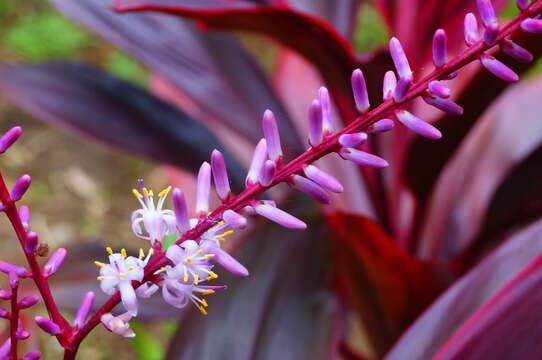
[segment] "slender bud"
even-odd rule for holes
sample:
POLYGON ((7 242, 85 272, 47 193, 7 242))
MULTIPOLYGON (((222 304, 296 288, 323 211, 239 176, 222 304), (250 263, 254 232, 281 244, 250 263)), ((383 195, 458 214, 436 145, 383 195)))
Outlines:
POLYGON ((29 338, 30 337, 30 333, 28 331, 24 330, 18 330, 15 335, 18 340, 25 340, 29 338))
POLYGON ((512 70, 504 64, 492 56, 483 53, 480 57, 480 61, 485 68, 493 74, 503 80, 509 82, 516 82, 519 80, 519 76, 512 70))
POLYGON ((184 194, 180 188, 174 188, 172 195, 172 202, 176 220, 176 224, 179 231, 183 233, 190 229, 190 223, 188 214, 188 210, 186 200, 184 194))
POLYGON ((9 149, 18 139, 21 136, 22 132, 22 128, 18 126, 16 126, 7 131, 0 139, 0 154, 3 153, 9 149))
POLYGON ((232 228, 237 229, 242 229, 246 228, 247 224, 247 219, 243 216, 232 210, 229 209, 224 212, 222 217, 225 223, 232 228))
POLYGON ((271 205, 264 203, 260 203, 254 206, 256 213, 284 227, 295 230, 302 230, 306 229, 306 224, 302 221, 280 209, 271 205))
POLYGON ((464 27, 464 36, 465 42, 468 46, 472 46, 480 40, 480 36, 478 24, 476 17, 473 13, 469 13, 465 16, 464 27))
POLYGON ((416 133, 424 137, 431 139, 438 139, 442 137, 441 132, 433 126, 417 117, 409 112, 405 110, 400 110, 395 113, 398 120, 404 125, 416 133))
POLYGON ((394 127, 394 121, 390 119, 383 119, 376 122, 370 126, 369 127, 367 131, 369 133, 381 133, 386 132, 390 130, 394 127))
POLYGON ((9 272, 8 277, 8 282, 11 289, 15 289, 18 287, 19 283, 19 276, 14 272, 9 272))
POLYGON ((263 186, 269 186, 271 183, 274 177, 276 170, 276 165, 274 161, 270 160, 266 160, 266 161, 263 166, 262 170, 260 174, 259 183, 263 186))
POLYGON ((57 324, 46 318, 41 316, 36 316, 35 319, 36 324, 44 331, 49 334, 52 335, 56 335, 60 333, 61 329, 57 324))
POLYGON ((211 250, 216 256, 212 259, 219 264, 225 269, 229 272, 235 275, 245 277, 249 275, 249 271, 245 267, 229 254, 225 251, 219 248, 215 248, 211 250))
POLYGON ((445 31, 442 29, 438 29, 435 33, 433 37, 433 61, 434 65, 438 68, 442 67, 446 63, 447 55, 447 39, 445 31))
POLYGON ((19 276, 24 278, 29 276, 25 268, 9 263, 2 261, 0 261, 0 272, 2 272, 8 274, 11 272, 13 272, 19 276))
POLYGON ((0 347, 0 359, 9 358, 11 347, 11 340, 8 336, 8 338, 0 347))
POLYGON ((361 133, 345 134, 341 135, 339 138, 339 142, 342 146, 346 147, 350 147, 354 148, 362 144, 366 141, 368 137, 366 133, 360 132, 361 133))
POLYGON ((199 216, 206 216, 209 211, 210 194, 211 174, 211 168, 208 162, 203 162, 199 170, 197 179, 196 198, 196 214, 199 216))
POLYGON ((271 110, 266 110, 264 113, 262 122, 263 126, 263 131, 267 144, 267 149, 269 158, 275 162, 282 158, 283 154, 281 146, 280 136, 276 118, 271 110))
POLYGON ((427 93, 422 95, 423 100, 428 104, 435 107, 440 110, 449 114, 459 116, 463 114, 463 108, 454 102, 448 99, 441 98, 427 93))
POLYGON ((29 232, 27 235, 26 240, 24 244, 24 249, 26 253, 31 254, 35 252, 39 244, 39 240, 38 235, 36 232, 29 232))
POLYGON ((529 6, 530 4, 530 0, 516 0, 517 6, 517 7, 522 11, 526 10, 529 6))
POLYGON ((407 94, 412 84, 412 78, 400 78, 395 88, 394 92, 393 97, 396 102, 399 102, 403 100, 407 94))
POLYGON ((498 21, 497 20, 497 19, 491 0, 476 0, 479 13, 483 23, 486 27, 498 21))
POLYGON ((319 145, 323 139, 323 127, 322 110, 321 105, 319 101, 315 99, 311 104, 309 109, 308 120, 309 144, 314 147, 319 145))
POLYGON ((267 143, 265 139, 261 139, 258 143, 254 151, 251 164, 249 170, 247 174, 246 183, 246 187, 257 183, 259 179, 264 163, 267 159, 267 143))
POLYGON ((0 290, 0 300, 10 300, 12 296, 12 294, 11 290, 0 290))
POLYGON ((29 308, 35 305, 39 302, 39 297, 35 295, 31 295, 24 297, 19 303, 19 308, 22 309, 29 308))
POLYGON ((47 262, 44 267, 44 275, 46 276, 50 276, 57 272, 60 267, 62 264, 65 258, 67 253, 66 249, 62 248, 59 248, 53 253, 47 262))
POLYGON ((214 180, 216 191, 219 198, 224 201, 229 197, 231 193, 228 175, 226 165, 223 156, 220 151, 215 149, 212 153, 211 158, 211 165, 212 173, 214 180))
POLYGON ((441 98, 446 98, 450 97, 451 93, 450 89, 447 85, 440 81, 431 81, 428 86, 429 91, 436 96, 440 97, 441 98))
POLYGON ((42 354, 38 351, 32 351, 23 356, 22 360, 38 360, 40 359, 42 354))
POLYGON ((343 159, 351 161, 359 165, 364 166, 375 168, 384 168, 390 165, 387 161, 377 156, 370 154, 366 152, 351 148, 344 148, 344 147, 340 149, 339 154, 343 159))
POLYGON ((92 308, 94 301, 94 297, 95 299, 94 293, 91 291, 87 292, 83 298, 79 308, 74 318, 73 323, 74 328, 79 329, 83 327, 90 311, 92 308))
POLYGON ((314 182, 310 180, 299 175, 293 175, 292 180, 294 188, 306 194, 314 199, 319 202, 325 204, 329 204, 330 200, 329 195, 318 185, 314 182))
POLYGON ((307 177, 322 187, 332 192, 339 193, 343 192, 344 189, 341 183, 333 176, 327 173, 313 165, 309 165, 304 168, 304 172, 307 177))
POLYGON ((527 32, 538 34, 542 33, 542 19, 533 19, 529 18, 522 21, 521 25, 520 25, 523 30, 527 32))
POLYGON ((0 318, 8 319, 10 318, 10 314, 8 310, 1 306, 0 307, 0 318))
POLYGON ((324 135, 328 135, 333 133, 333 126, 331 114, 331 102, 329 92, 326 87, 321 87, 318 92, 318 99, 322 107, 323 129, 324 135))
POLYGON ((403 48, 400 42, 396 37, 392 37, 389 43, 389 50, 396 69, 398 74, 399 74, 399 78, 403 78, 412 79, 412 72, 407 58, 403 48))
POLYGON ((30 216, 30 212, 28 206, 24 205, 21 205, 18 210, 19 218, 20 218, 24 228, 26 229, 24 230, 28 230, 29 226, 30 216))
POLYGON ((17 201, 21 199, 28 189, 31 183, 31 178, 29 175, 25 174, 18 179, 13 188, 11 191, 10 196, 13 201, 17 201))
POLYGON ((355 102, 357 110, 362 113, 366 112, 370 108, 370 104, 369 99, 367 88, 363 73, 359 68, 353 71, 351 78, 351 83, 355 102))
POLYGON ((385 101, 390 100, 393 96, 397 82, 396 77, 394 72, 390 70, 386 72, 384 77, 383 84, 383 100, 385 101))
POLYGON ((500 44, 500 49, 506 54, 516 60, 520 62, 528 63, 533 61, 533 55, 527 50, 519 45, 508 39, 504 39, 500 44))
POLYGON ((494 22, 486 27, 484 34, 484 42, 488 45, 489 45, 493 44, 496 40, 499 34, 500 27, 498 23, 494 22))

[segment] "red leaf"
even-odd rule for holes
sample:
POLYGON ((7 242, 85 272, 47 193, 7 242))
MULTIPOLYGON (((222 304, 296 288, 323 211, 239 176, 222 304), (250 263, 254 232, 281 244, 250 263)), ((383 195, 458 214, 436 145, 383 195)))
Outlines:
POLYGON ((377 354, 381 356, 386 352, 405 329, 430 303, 444 287, 446 283, 443 270, 410 257, 390 239, 377 224, 368 218, 338 213, 329 217, 335 238, 332 244, 334 253, 337 278, 350 304, 358 311, 364 326, 368 330, 368 335, 377 354))
POLYGON ((114 8, 120 12, 153 11, 171 14, 196 20, 201 24, 212 29, 249 31, 267 35, 298 52, 317 67, 329 86, 343 118, 347 121, 356 115, 350 88, 350 75, 352 71, 358 64, 356 60, 350 43, 337 32, 332 26, 318 18, 285 6, 277 5, 260 6, 250 2, 242 1, 233 2, 224 0, 207 1, 193 0, 171 0, 166 2, 144 1, 118 1, 114 8))

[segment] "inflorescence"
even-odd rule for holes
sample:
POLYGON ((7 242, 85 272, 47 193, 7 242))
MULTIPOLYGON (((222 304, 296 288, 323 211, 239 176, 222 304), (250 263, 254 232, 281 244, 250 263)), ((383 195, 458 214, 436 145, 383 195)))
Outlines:
MULTIPOLYGON (((140 179, 133 193, 142 207, 132 213, 132 229, 136 237, 149 241, 149 251, 140 250, 137 257, 128 255, 125 249, 116 252, 107 247, 108 263, 97 261, 101 290, 112 297, 87 321, 94 302, 94 293, 86 293, 71 325, 60 315, 46 280, 60 268, 66 254, 65 248, 56 250, 43 267, 38 264, 36 254, 40 245, 38 235, 30 230, 30 216, 28 208, 15 206, 30 186, 30 175, 21 176, 10 193, 0 175, 0 209, 7 214, 18 236, 31 270, 0 261, 0 271, 8 275, 10 290, 0 290, 0 299, 10 301, 11 311, 0 306, 0 317, 10 320, 10 338, 0 346, 0 358, 9 357, 16 359, 16 341, 29 338, 30 333, 22 328, 18 312, 38 304, 39 298, 33 294, 18 301, 17 294, 20 279, 33 278, 51 318, 36 316, 35 321, 42 330, 57 337, 72 359, 81 340, 101 321, 106 329, 125 337, 135 336, 128 322, 138 314, 138 298, 148 298, 161 288, 164 301, 178 309, 192 303, 203 314, 207 314, 208 304, 205 297, 227 287, 223 285, 211 285, 218 277, 215 264, 238 276, 248 276, 248 270, 224 250, 222 245, 228 236, 247 227, 247 217, 259 215, 289 229, 302 230, 307 227, 303 221, 278 208, 273 200, 256 200, 256 196, 282 181, 324 204, 330 203, 329 192, 338 193, 343 192, 343 185, 332 175, 316 167, 313 162, 331 153, 336 153, 343 159, 359 165, 375 168, 388 167, 386 160, 359 149, 373 134, 391 131, 396 120, 414 132, 430 139, 438 139, 443 135, 437 128, 403 108, 403 104, 419 96, 428 104, 450 115, 462 115, 463 109, 450 99, 451 91, 445 82, 454 78, 460 68, 470 61, 478 60, 484 68, 504 81, 513 82, 518 81, 518 75, 487 52, 495 46, 517 61, 528 62, 534 60, 531 53, 505 37, 520 28, 529 33, 542 33, 542 21, 538 16, 542 8, 542 1, 517 0, 520 21, 516 27, 500 27, 490 0, 476 0, 483 28, 482 32, 475 14, 470 13, 465 16, 464 37, 466 45, 475 50, 459 55, 453 62, 447 59, 447 36, 443 29, 436 30, 433 39, 433 60, 435 71, 415 84, 413 73, 399 39, 391 38, 389 49, 396 71, 388 71, 383 78, 383 104, 371 112, 367 87, 362 70, 354 69, 351 79, 354 101, 361 116, 337 133, 334 129, 329 91, 324 87, 320 88, 308 111, 308 150, 292 161, 285 163, 276 118, 270 110, 264 111, 262 124, 263 137, 256 145, 245 182, 246 189, 236 197, 232 194, 224 157, 217 149, 212 152, 210 162, 204 162, 198 171, 195 211, 195 217, 191 219, 185 197, 181 189, 168 187, 156 195, 140 179), (213 211, 209 212, 212 179, 216 193, 223 204, 213 211), (114 315, 110 312, 119 301, 124 305, 125 313, 114 315), (164 249, 164 239, 173 235, 178 241, 164 249), (166 198, 171 193, 173 209, 165 209, 166 198)), ((0 139, 0 153, 5 152, 21 135, 21 127, 14 127, 0 139)), ((39 352, 31 352, 22 359, 39 359, 39 352)))

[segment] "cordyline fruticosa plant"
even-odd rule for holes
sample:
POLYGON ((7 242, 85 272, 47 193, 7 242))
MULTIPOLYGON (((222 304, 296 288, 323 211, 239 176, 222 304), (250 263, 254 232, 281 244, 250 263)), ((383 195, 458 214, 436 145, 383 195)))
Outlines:
MULTIPOLYGON (((9 288, 0 292, 8 304, 0 313, 11 325, 0 351, 2 358, 19 359, 19 341, 31 336, 21 323, 21 311, 39 303, 38 295, 20 296, 19 282, 33 280, 49 315, 34 320, 42 330, 56 337, 65 351, 65 359, 74 359, 81 341, 99 324, 123 337, 135 336, 128 323, 134 316, 172 316, 170 309, 194 305, 200 312, 185 311, 166 358, 171 359, 301 359, 309 358, 464 359, 538 359, 542 357, 542 259, 541 222, 542 136, 538 79, 506 89, 542 54, 542 42, 535 35, 542 32, 542 1, 517 1, 519 15, 503 24, 495 16, 503 1, 374 0, 392 35, 388 48, 356 57, 349 43, 361 0, 276 1, 177 0, 151 1, 50 0, 58 9, 135 56, 155 73, 151 90, 165 101, 88 66, 63 62, 1 69, 0 86, 6 96, 43 120, 113 146, 197 173, 195 213, 189 212, 184 191, 170 187, 156 194, 140 180, 132 191, 142 207, 132 214, 132 231, 149 244, 135 256, 130 251, 107 248, 108 256, 94 254, 94 250, 72 251, 73 260, 60 248, 42 266, 38 261, 39 238, 30 228, 28 207, 17 205, 30 185, 30 177, 24 174, 10 191, 0 177, 0 199, 27 259, 26 267, 0 262, 0 270, 7 275, 9 288), (227 30, 264 34, 276 42, 278 57, 271 84, 254 59, 227 30), (97 255, 99 290, 86 292, 73 320, 69 322, 58 308, 75 309, 70 283, 62 273, 68 271, 81 287, 81 257, 88 263, 97 255), (250 226, 237 240, 237 260, 226 252, 228 235, 250 226), (301 191, 323 204, 321 216, 288 188, 301 191), (283 226, 286 230, 246 219, 257 214, 283 226), (212 179, 216 193, 216 208, 210 205, 212 179), (164 300, 146 299, 159 290, 164 300), (290 185, 269 193, 263 193, 281 183, 290 185), (210 312, 206 296, 216 293, 210 312), (174 244, 165 246, 167 236, 176 236, 174 244), (107 294, 99 303, 94 295, 107 294), (171 193, 171 211, 165 198, 171 193), (262 126, 256 121, 263 112, 262 126)), ((0 151, 5 152, 22 133, 17 126, 0 138, 0 151)), ((171 170, 173 182, 188 174, 171 170)), ((21 358, 36 359, 42 355, 34 350, 21 358)))

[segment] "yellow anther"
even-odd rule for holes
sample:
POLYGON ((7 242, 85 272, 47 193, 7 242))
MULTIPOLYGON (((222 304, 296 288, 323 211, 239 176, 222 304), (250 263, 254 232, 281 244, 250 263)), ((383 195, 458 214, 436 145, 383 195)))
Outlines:
POLYGON ((221 221, 217 224, 220 226, 224 226, 225 224, 225 222, 223 221, 221 221))
POLYGON ((202 294, 204 295, 208 295, 213 294, 216 292, 212 289, 207 289, 209 290, 205 290, 202 294))
POLYGON ((149 254, 152 255, 154 255, 154 249, 152 248, 149 249, 149 254))
POLYGON ((144 193, 147 197, 152 196, 146 187, 144 187, 143 190, 144 193))
POLYGON ((203 249, 202 251, 201 249, 197 251, 197 254, 202 254, 203 253, 203 249))
POLYGON ((119 276, 121 279, 125 277, 127 275, 124 273, 119 273, 119 276))
POLYGON ((207 280, 210 280, 218 278, 218 275, 212 271, 210 271, 209 274, 209 276, 207 280))
POLYGON ((159 269, 163 272, 166 272, 167 271, 166 267, 162 267, 159 269))
POLYGON ((217 237, 218 240, 222 242, 225 242, 227 240, 223 237, 217 237))
POLYGON ((128 267, 127 269, 128 271, 132 271, 135 269, 132 267, 128 267))
POLYGON ((208 259, 210 259, 214 257, 216 255, 214 254, 207 254, 204 256, 208 259))
POLYGON ((105 277, 103 276, 99 276, 98 275, 97 280, 101 281, 105 280, 105 277))
POLYGON ((202 304, 204 307, 208 307, 208 304, 205 299, 202 299, 202 304))
POLYGON ((133 193, 136 197, 137 198, 142 198, 143 196, 138 190, 134 188, 132 191, 133 193))
POLYGON ((208 314, 204 307, 202 306, 198 307, 198 308, 203 315, 207 315, 208 314))
POLYGON ((121 255, 124 259, 125 258, 127 257, 127 253, 125 249, 123 248, 121 251, 121 255))
POLYGON ((107 247, 106 250, 108 254, 112 255, 113 253, 113 249, 112 251, 111 247, 107 247))
POLYGON ((185 274, 183 280, 184 282, 188 282, 188 274, 185 274))
POLYGON ((113 329, 117 329, 118 328, 117 324, 113 324, 113 329))
POLYGON ((166 195, 171 191, 172 187, 170 186, 169 186, 163 190, 159 193, 159 197, 165 196, 166 195))
POLYGON ((198 285, 199 281, 199 275, 195 274, 197 275, 194 275, 194 284, 197 285, 198 285))
POLYGON ((225 232, 224 231, 223 236, 228 236, 234 234, 234 231, 232 230, 230 230, 225 232))
POLYGON ((145 253, 144 253, 143 249, 140 248, 139 251, 139 258, 140 260, 144 258, 145 257, 145 253))
POLYGON ((105 264, 101 262, 97 261, 95 261, 94 264, 99 267, 101 268, 105 267, 105 264))
POLYGON ((191 257, 187 257, 186 259, 187 260, 185 261, 190 263, 192 260, 192 258, 191 257))

